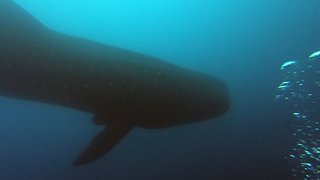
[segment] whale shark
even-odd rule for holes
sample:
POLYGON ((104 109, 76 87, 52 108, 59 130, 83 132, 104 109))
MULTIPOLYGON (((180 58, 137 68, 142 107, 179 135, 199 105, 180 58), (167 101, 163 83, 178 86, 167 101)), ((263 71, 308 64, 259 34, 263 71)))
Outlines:
POLYGON ((97 160, 106 154, 128 134, 135 127, 154 129, 170 127, 212 119, 222 115, 227 112, 230 107, 230 99, 227 85, 222 81, 210 75, 185 68, 155 57, 69 35, 53 30, 43 24, 19 5, 11 0, 0 0, 0 96, 34 101, 66 107, 93 114, 93 123, 104 127, 74 161, 73 165, 78 166, 87 164, 97 160))

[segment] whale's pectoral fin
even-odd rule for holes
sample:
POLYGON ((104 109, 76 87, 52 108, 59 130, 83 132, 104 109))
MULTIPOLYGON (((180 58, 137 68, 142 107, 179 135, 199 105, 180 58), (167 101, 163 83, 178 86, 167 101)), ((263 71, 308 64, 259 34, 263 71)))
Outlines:
POLYGON ((94 161, 98 159, 111 150, 132 128, 133 127, 128 125, 120 123, 122 124, 108 124, 107 129, 106 127, 103 131, 96 135, 89 145, 77 158, 73 163, 74 166, 78 166, 87 164, 94 161))

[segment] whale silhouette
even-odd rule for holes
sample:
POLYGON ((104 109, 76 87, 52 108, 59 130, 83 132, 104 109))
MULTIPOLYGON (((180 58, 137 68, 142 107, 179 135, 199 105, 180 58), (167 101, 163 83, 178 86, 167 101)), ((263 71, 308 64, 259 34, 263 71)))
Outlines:
POLYGON ((224 114, 230 107, 229 93, 225 84, 221 81, 211 76, 183 68, 157 58, 103 44, 53 31, 43 25, 30 14, 11 0, 0 0, 0 95, 14 98, 18 98, 63 106, 94 114, 93 123, 104 126, 104 130, 96 135, 88 146, 72 164, 76 166, 86 164, 98 159, 108 152, 134 127, 149 128, 163 128, 210 119, 224 114))

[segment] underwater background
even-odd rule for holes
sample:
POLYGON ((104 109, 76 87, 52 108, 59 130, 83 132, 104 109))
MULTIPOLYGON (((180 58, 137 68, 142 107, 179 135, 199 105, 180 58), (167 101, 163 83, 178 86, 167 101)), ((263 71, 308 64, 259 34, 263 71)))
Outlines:
POLYGON ((319 102, 320 60, 319 55, 309 56, 320 49, 320 0, 303 1, 299 0, 244 0, 240 1, 228 0, 165 0, 157 1, 134 0, 14 0, 50 29, 158 57, 184 67, 213 75, 225 81, 230 89, 232 106, 229 112, 222 117, 208 121, 166 129, 153 130, 135 129, 112 150, 107 156, 92 164, 75 168, 71 163, 92 138, 101 129, 92 123, 90 114, 55 106, 0 97, 0 179, 7 180, 42 179, 93 179, 130 180, 151 179, 158 180, 169 179, 200 180, 223 179, 320 179, 320 170, 319 123, 320 115, 319 102))

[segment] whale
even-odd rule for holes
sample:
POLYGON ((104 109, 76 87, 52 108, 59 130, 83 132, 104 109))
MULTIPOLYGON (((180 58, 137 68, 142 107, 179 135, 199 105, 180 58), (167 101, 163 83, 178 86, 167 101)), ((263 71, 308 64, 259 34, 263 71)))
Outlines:
POLYGON ((108 153, 134 128, 160 129, 208 120, 218 117, 226 113, 230 107, 230 96, 226 83, 211 75, 192 70, 158 58, 140 53, 78 37, 53 30, 42 23, 18 4, 11 0, 0 0, 0 96, 20 99, 61 106, 92 114, 92 122, 97 125, 102 126, 103 130, 95 136, 73 162, 73 166, 80 166, 96 161, 108 153))

